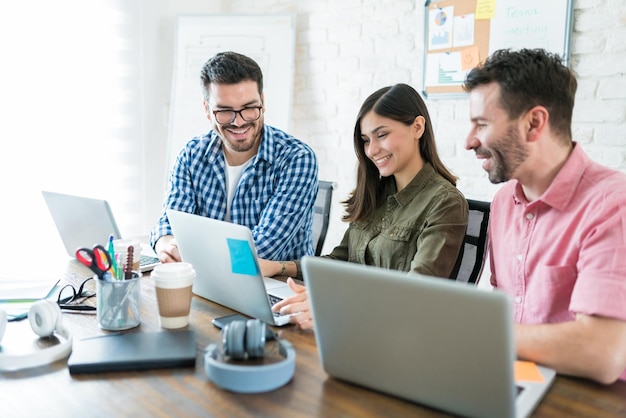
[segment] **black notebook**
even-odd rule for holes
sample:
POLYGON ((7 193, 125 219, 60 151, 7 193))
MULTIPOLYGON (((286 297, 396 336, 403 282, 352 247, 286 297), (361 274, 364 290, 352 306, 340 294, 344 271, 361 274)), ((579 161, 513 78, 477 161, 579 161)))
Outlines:
POLYGON ((68 366, 70 374, 110 372, 115 371, 127 371, 181 367, 191 367, 195 365, 196 355, 195 333, 190 330, 183 331, 137 332, 107 335, 74 341, 72 352, 68 360, 68 366))

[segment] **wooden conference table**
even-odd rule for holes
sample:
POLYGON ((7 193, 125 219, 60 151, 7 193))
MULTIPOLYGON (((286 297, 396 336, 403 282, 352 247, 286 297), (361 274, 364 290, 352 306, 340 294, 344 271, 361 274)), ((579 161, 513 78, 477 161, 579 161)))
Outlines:
MULTIPOLYGON (((207 344, 217 341, 220 332, 210 323, 213 318, 233 313, 231 310, 194 295, 189 327, 196 332, 197 358, 196 367, 129 372, 118 372, 70 376, 64 359, 48 366, 16 372, 0 374, 0 417, 28 417, 32 416, 61 417, 194 417, 205 416, 326 417, 401 417, 405 416, 442 417, 449 415, 433 409, 379 393, 328 377, 321 367, 313 333, 288 326, 280 329, 281 337, 290 341, 297 351, 296 371, 292 381, 282 388, 264 394, 237 394, 222 390, 209 381, 204 373, 203 350, 207 344)), ((626 382, 619 382, 609 386, 602 386, 586 380, 557 376, 553 385, 532 417, 626 417, 626 382)), ((142 292, 141 325, 128 332, 145 332, 160 331, 153 280, 148 275, 142 278, 142 292)), ((63 322, 71 331, 75 340, 105 333, 98 327, 96 315, 63 313, 63 322)), ((91 272, 73 262, 70 271, 61 282, 79 285, 83 276, 89 277, 91 272)), ((8 327, 23 327, 25 332, 35 338, 27 321, 15 322, 8 327)), ((486 402, 490 394, 485 394, 486 402)))

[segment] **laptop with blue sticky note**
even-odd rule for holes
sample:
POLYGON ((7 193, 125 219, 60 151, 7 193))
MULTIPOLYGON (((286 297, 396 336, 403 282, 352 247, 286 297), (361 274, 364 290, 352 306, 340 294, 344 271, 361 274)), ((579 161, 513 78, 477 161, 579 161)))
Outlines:
POLYGON ((245 226, 170 209, 166 212, 183 261, 191 263, 196 271, 196 278, 193 283, 192 290, 195 294, 251 317, 260 319, 268 324, 278 326, 287 325, 290 316, 273 314, 270 306, 277 301, 292 295, 293 291, 282 281, 262 276, 251 231, 245 226))

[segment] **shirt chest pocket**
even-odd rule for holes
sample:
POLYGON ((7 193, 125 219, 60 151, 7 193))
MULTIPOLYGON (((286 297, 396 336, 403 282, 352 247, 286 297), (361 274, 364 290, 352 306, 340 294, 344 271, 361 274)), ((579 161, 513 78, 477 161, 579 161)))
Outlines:
POLYGON ((386 229, 381 232, 381 237, 391 241, 396 241, 401 243, 405 241, 405 243, 409 241, 412 234, 413 229, 399 226, 393 226, 386 229))
POLYGON ((386 267, 402 271, 407 271, 414 256, 416 251, 416 243, 414 238, 418 232, 413 228, 409 228, 400 226, 393 226, 383 230, 374 241, 372 244, 376 247, 373 252, 378 253, 380 258, 379 262, 386 267))
POLYGON ((248 187, 244 189, 242 188, 236 196, 232 203, 232 210, 237 210, 244 214, 243 218, 245 222, 253 225, 259 222, 260 216, 263 211, 266 207, 271 199, 273 190, 267 187, 248 187))

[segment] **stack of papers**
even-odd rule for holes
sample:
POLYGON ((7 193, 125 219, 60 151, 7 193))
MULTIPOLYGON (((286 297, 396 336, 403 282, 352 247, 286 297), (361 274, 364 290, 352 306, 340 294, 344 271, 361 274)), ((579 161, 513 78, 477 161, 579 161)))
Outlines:
POLYGON ((6 311, 9 320, 18 320, 26 317, 31 305, 38 300, 48 298, 55 294, 59 280, 57 279, 26 279, 4 278, 0 277, 0 308, 6 311))

